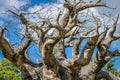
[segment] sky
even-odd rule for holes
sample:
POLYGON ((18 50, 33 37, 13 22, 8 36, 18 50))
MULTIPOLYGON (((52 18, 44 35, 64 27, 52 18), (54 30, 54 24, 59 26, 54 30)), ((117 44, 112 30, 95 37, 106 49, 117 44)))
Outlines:
MULTIPOLYGON (((23 9, 21 8, 26 6, 27 7, 23 10, 30 11, 35 11, 40 8, 42 7, 40 6, 51 7, 49 8, 54 9, 56 10, 53 10, 53 12, 54 14, 42 14, 48 10, 46 8, 46 10, 42 12, 41 16, 49 15, 53 16, 57 16, 56 15, 54 15, 58 13, 57 8, 56 9, 53 7, 53 5, 59 8, 61 8, 62 5, 61 4, 62 0, 0 0, 0 11, 1 9, 0 16, 0 25, 3 26, 5 25, 5 22, 8 22, 12 20, 14 23, 17 19, 16 18, 14 19, 12 15, 7 12, 7 9, 15 10, 16 11, 18 9, 23 9)), ((103 2, 107 3, 107 5, 113 8, 117 8, 116 9, 102 8, 104 7, 100 8, 91 8, 91 11, 95 12, 94 13, 94 14, 99 15, 100 12, 103 12, 112 16, 113 17, 114 17, 118 14, 120 14, 120 8, 119 10, 120 5, 118 4, 120 4, 120 0, 103 0, 103 2)), ((13 26, 8 29, 12 30, 12 33, 5 32, 8 34, 4 36, 8 37, 10 39, 11 43, 14 43, 18 41, 19 37, 20 36, 16 36, 16 34, 14 34, 15 29, 18 29, 15 26, 17 25, 10 25, 13 26), (13 38, 14 36, 14 40, 13 38)), ((37 45, 36 47, 34 43, 30 46, 34 45, 34 47, 30 47, 30 51, 29 49, 28 53, 29 51, 29 55, 33 55, 32 51, 34 50, 36 51, 36 55, 32 56, 31 60, 34 62, 35 62, 35 59, 36 57, 40 59, 42 58, 37 56, 41 56, 39 55, 39 51, 37 47, 37 45)), ((119 39, 118 41, 113 42, 111 46, 110 45, 110 50, 115 50, 120 48, 120 45, 117 44, 120 44, 120 43, 119 39)), ((115 68, 120 69, 120 57, 116 57, 115 68)), ((72 49, 69 47, 65 49, 66 53, 71 53, 68 55, 67 56, 69 59, 71 56, 70 54, 72 54, 72 49)), ((35 17, 37 16, 35 16, 29 19, 32 21, 35 21, 39 19, 35 17)), ((0 53, 0 57, 2 60, 3 56, 1 50, 0 53)), ((83 41, 81 46, 83 46, 85 43, 85 41, 83 41)), ((119 27, 118 30, 120 29, 119 27)), ((119 21, 120 23, 120 20, 119 21)))

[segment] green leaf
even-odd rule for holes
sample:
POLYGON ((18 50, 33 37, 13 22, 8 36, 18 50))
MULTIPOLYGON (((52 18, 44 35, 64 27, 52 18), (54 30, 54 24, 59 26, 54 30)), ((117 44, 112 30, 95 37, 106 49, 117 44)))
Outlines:
POLYGON ((13 64, 9 61, 6 59, 4 57, 0 63, 0 80, 22 80, 21 77, 21 73, 19 69, 13 64))

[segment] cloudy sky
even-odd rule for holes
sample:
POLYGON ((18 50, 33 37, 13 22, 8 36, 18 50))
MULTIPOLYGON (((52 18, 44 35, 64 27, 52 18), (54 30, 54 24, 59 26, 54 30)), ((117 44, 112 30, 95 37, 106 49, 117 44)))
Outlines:
MULTIPOLYGON (((0 0, 0 25, 2 26, 6 25, 6 22, 10 22, 8 21, 13 20, 12 16, 13 17, 8 11, 7 13, 7 9, 10 9, 16 11, 22 9, 20 10, 30 11, 28 12, 33 12, 39 10, 42 6, 46 7, 46 11, 45 9, 41 14, 43 16, 51 15, 52 17, 56 15, 57 14, 59 10, 57 9, 62 8, 62 0, 0 0), (50 12, 47 13, 48 9, 51 9, 52 11, 52 13, 51 14, 47 14, 50 12), (46 14, 42 14, 45 12, 46 12, 46 14)), ((90 9, 95 13, 93 14, 101 15, 98 13, 103 13, 111 15, 113 17, 114 17, 118 14, 120 14, 120 7, 119 3, 120 5, 120 0, 103 0, 103 2, 105 2, 108 6, 112 8, 116 8, 117 9, 112 9, 101 7, 103 8, 94 8, 90 9)), ((120 41, 116 41, 111 45, 110 49, 114 50, 120 48, 120 46, 117 44, 120 44, 120 41)), ((120 63, 119 65, 120 60, 118 57, 116 63, 116 68, 119 68, 120 70, 120 63)), ((12 38, 14 37, 15 39, 15 34, 14 36, 12 32, 12 35, 10 36, 9 37, 12 43, 13 42, 15 41, 13 40, 17 40, 12 38)), ((35 21, 39 19, 35 16, 31 18, 29 18, 33 21, 35 21)), ((66 50, 68 51, 66 52, 71 53, 71 50, 69 49, 66 50)), ((120 29, 119 27, 118 30, 120 29)), ((12 30, 14 29, 9 29, 12 30)), ((1 54, 0 56, 2 56, 1 54)), ((119 21, 120 23, 120 20, 119 21)))

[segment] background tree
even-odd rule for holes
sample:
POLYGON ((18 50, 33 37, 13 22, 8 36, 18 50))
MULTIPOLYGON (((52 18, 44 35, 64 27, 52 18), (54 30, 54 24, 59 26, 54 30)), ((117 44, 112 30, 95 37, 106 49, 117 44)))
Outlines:
POLYGON ((0 61, 0 72, 1 76, 0 74, 0 80, 22 80, 20 71, 16 66, 6 59, 2 59, 2 61, 0 61))
MULTIPOLYGON (((59 11, 56 18, 55 16, 51 19, 50 15, 49 17, 37 16, 39 17, 39 21, 38 22, 34 21, 35 22, 31 21, 27 18, 27 15, 32 14, 37 14, 46 8, 43 8, 38 11, 34 12, 26 12, 20 11, 18 12, 8 9, 8 11, 16 16, 20 19, 22 25, 24 25, 24 31, 20 34, 18 35, 21 35, 24 42, 20 45, 21 46, 16 47, 10 43, 7 38, 2 35, 5 34, 5 30, 7 29, 7 26, 3 27, 0 31, 0 50, 2 50, 2 52, 5 58, 6 58, 13 63, 21 70, 22 74, 22 79, 25 80, 99 80, 105 78, 103 79, 110 80, 119 80, 119 78, 112 74, 104 71, 102 71, 102 69, 108 61, 112 58, 116 56, 120 56, 120 52, 119 50, 111 51, 109 49, 110 45, 113 41, 118 40, 120 36, 118 36, 114 35, 116 30, 118 21, 119 19, 119 15, 114 19, 113 20, 112 26, 110 29, 109 25, 103 23, 101 19, 93 14, 93 13, 89 14, 79 13, 86 9, 93 7, 109 7, 104 3, 100 0, 90 2, 86 2, 82 0, 64 0, 63 6, 66 10, 64 13, 62 9, 59 11), (41 62, 33 63, 31 62, 29 57, 27 53, 29 46, 32 42, 36 44, 39 50, 42 57, 42 61, 41 62), (64 50, 65 47, 72 47, 72 58, 68 59, 64 50), (81 44, 84 39, 87 39, 87 42, 82 50, 80 51, 79 45, 81 44), (31 34, 34 32, 37 34, 38 38, 37 39, 31 34), (83 18, 80 16, 84 16, 84 17, 88 16, 88 18, 83 18), (96 53, 94 53, 95 48, 97 48, 96 53), (91 60, 92 56, 94 57, 92 61, 91 60), (55 21, 51 20, 54 19, 55 21), (53 29, 53 31, 50 30, 53 29)), ((33 53, 35 53, 34 50, 33 53)))
POLYGON ((119 77, 120 77, 120 71, 114 68, 114 64, 115 60, 111 60, 107 65, 106 67, 106 71, 110 72, 114 74, 119 77))

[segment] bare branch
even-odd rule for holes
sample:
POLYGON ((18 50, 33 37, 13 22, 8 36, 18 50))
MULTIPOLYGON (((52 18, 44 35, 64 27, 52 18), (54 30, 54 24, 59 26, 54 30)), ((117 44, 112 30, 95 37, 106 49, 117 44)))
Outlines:
POLYGON ((5 29, 6 31, 7 26, 3 27, 0 31, 0 49, 2 50, 6 50, 7 51, 9 55, 13 56, 14 54, 14 52, 12 48, 11 47, 10 42, 6 39, 8 38, 4 38, 3 36, 5 29))
POLYGON ((19 16, 18 13, 17 13, 13 11, 8 9, 8 11, 17 16, 19 16))
POLYGON ((8 26, 6 26, 1 29, 0 30, 0 38, 2 38, 5 30, 6 30, 8 26))
POLYGON ((113 36, 113 40, 117 40, 120 39, 120 36, 113 36))
POLYGON ((44 38, 42 29, 37 26, 38 25, 34 23, 27 20, 23 15, 24 14, 20 12, 18 13, 17 13, 13 11, 9 10, 9 11, 19 17, 22 22, 22 24, 26 25, 26 27, 28 27, 34 30, 40 38, 41 41, 39 42, 43 42, 43 38, 44 38))
POLYGON ((109 47, 109 46, 114 39, 114 36, 113 36, 116 30, 117 24, 119 18, 119 14, 116 18, 114 23, 113 24, 112 28, 109 32, 107 37, 108 38, 103 41, 103 42, 107 47, 108 49, 109 47))
POLYGON ((21 45, 18 49, 18 55, 24 55, 26 49, 27 49, 30 44, 31 40, 29 38, 26 42, 21 45))
POLYGON ((78 12, 85 9, 93 7, 98 7, 105 6, 105 4, 103 3, 80 3, 77 5, 76 5, 75 9, 76 8, 78 12))
POLYGON ((64 7, 68 9, 69 11, 70 13, 72 9, 72 6, 68 0, 64 0, 64 7))
POLYGON ((96 77, 96 79, 94 80, 99 80, 103 79, 110 80, 120 80, 120 78, 117 77, 113 74, 108 72, 102 71, 100 71, 96 77))
POLYGON ((42 55, 44 63, 49 70, 49 66, 50 68, 51 66, 56 70, 58 66, 58 63, 54 56, 52 52, 53 52, 53 48, 55 45, 59 40, 57 39, 50 39, 46 40, 46 41, 43 46, 42 53, 42 55))
POLYGON ((107 33, 107 30, 103 31, 105 32, 102 32, 96 44, 97 45, 103 44, 102 43, 103 39, 104 40, 107 33))
POLYGON ((78 32, 80 27, 75 27, 77 28, 73 31, 70 32, 72 33, 67 33, 70 35, 65 35, 65 38, 67 38, 67 41, 64 42, 68 43, 73 40, 78 39, 78 38, 73 37, 77 35, 77 33, 80 33, 78 32))
POLYGON ((110 31, 108 36, 114 37, 113 36, 114 32, 116 31, 117 23, 119 19, 119 15, 118 15, 115 20, 112 27, 111 31, 110 31))
MULTIPOLYGON (((73 50, 72 54, 73 52, 72 56, 75 57, 79 54, 79 48, 80 44, 84 38, 85 37, 80 37, 77 41, 73 43, 73 50)), ((83 34, 84 35, 86 36, 87 35, 92 31, 95 29, 91 29, 93 30, 90 30, 83 34)))
POLYGON ((71 28, 74 28, 77 24, 77 18, 78 14, 75 14, 72 19, 72 17, 71 17, 65 29, 66 30, 66 34, 67 33, 73 29, 71 28))
MULTIPOLYGON (((79 58, 73 62, 74 63, 69 66, 71 69, 77 69, 81 67, 79 66, 83 66, 88 64, 91 59, 91 58, 93 54, 94 49, 98 40, 99 35, 98 37, 99 34, 97 33, 98 31, 98 26, 96 26, 96 29, 94 33, 92 34, 96 36, 92 37, 90 37, 88 41, 87 42, 87 43, 84 48, 82 52, 83 53, 81 53, 79 58)), ((87 33, 89 33, 88 31, 87 33)))
POLYGON ((28 21, 26 19, 21 12, 17 13, 13 11, 8 9, 8 11, 19 17, 22 23, 23 24, 27 24, 28 21))
POLYGON ((107 61, 116 56, 120 56, 120 49, 112 51, 109 51, 105 57, 106 62, 107 61))
POLYGON ((13 50, 8 40, 7 39, 2 37, 0 40, 0 50, 2 50, 4 57, 11 61, 11 62, 15 63, 15 59, 14 61, 15 57, 14 59, 15 54, 14 49, 13 50))
POLYGON ((64 14, 63 15, 59 21, 60 26, 62 27, 66 27, 67 24, 69 20, 69 12, 67 12, 64 14))
POLYGON ((62 11, 60 11, 57 17, 57 21, 56 19, 58 25, 60 26, 59 19, 60 21, 61 12, 62 11))
POLYGON ((97 0, 96 3, 100 3, 101 1, 102 0, 97 0))

